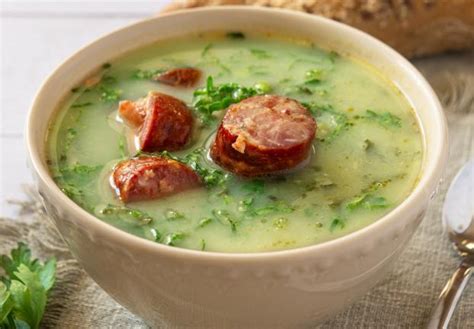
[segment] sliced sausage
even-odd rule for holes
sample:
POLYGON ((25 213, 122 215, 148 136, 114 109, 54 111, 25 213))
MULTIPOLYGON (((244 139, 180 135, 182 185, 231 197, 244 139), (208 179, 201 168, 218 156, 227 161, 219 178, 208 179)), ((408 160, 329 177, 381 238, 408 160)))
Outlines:
POLYGON ((114 168, 111 179, 112 186, 122 201, 127 202, 155 199, 196 187, 200 185, 200 178, 191 168, 184 164, 177 161, 161 157, 138 157, 118 163, 114 168))
POLYGON ((146 98, 143 98, 136 101, 125 100, 120 102, 118 111, 123 120, 129 125, 134 128, 138 128, 143 124, 146 114, 146 98))
POLYGON ((144 151, 151 152, 166 150, 177 150, 183 148, 188 142, 192 132, 193 122, 193 117, 191 112, 184 102, 169 95, 157 92, 149 92, 147 97, 139 99, 135 101, 126 100, 120 102, 118 111, 120 116, 126 124, 135 129, 138 136, 139 148, 144 151))
POLYGON ((148 152, 167 150, 171 151, 181 149, 187 144, 192 132, 193 120, 192 113, 185 103, 178 99, 162 93, 154 92, 150 92, 147 97, 146 108, 146 115, 142 126, 139 131, 139 142, 141 150, 148 152))
POLYGON ((211 157, 216 163, 230 171, 243 176, 256 176, 269 174, 295 167, 307 158, 311 149, 312 142, 316 133, 316 122, 305 107, 293 99, 274 95, 262 95, 248 98, 229 107, 218 129, 215 141, 211 148, 211 157))
POLYGON ((186 87, 191 87, 195 85, 199 80, 201 76, 201 71, 197 69, 193 68, 178 68, 174 69, 171 69, 157 75, 153 79, 162 83, 173 86, 186 87))

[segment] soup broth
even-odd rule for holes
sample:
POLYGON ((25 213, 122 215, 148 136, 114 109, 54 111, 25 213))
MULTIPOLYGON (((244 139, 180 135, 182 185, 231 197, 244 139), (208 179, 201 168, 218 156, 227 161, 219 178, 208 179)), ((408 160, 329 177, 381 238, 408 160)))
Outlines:
POLYGON ((100 219, 131 234, 172 246, 207 251, 230 252, 262 252, 306 246, 337 238, 371 224, 402 202, 416 185, 422 159, 422 138, 413 109, 398 89, 369 65, 353 58, 319 48, 307 42, 233 32, 200 35, 160 42, 131 52, 104 65, 67 96, 51 124, 47 144, 47 156, 50 170, 58 186, 77 204, 100 219), (225 110, 214 111, 212 116, 197 110, 195 90, 200 88, 205 91, 227 84, 247 87, 259 94, 285 95, 302 103, 316 120, 317 130, 309 158, 297 168, 274 176, 249 178, 239 177, 214 164, 209 155, 209 150, 225 110), (110 185, 110 173, 119 161, 133 157, 139 152, 135 138, 117 114, 118 101, 133 100, 146 96, 149 91, 158 91, 175 97, 187 103, 193 111, 195 122, 191 141, 184 150, 162 154, 198 166, 208 180, 215 183, 154 200, 122 203, 110 185), (204 73, 197 87, 179 88, 153 81, 152 77, 160 71, 178 67, 195 67, 204 73))

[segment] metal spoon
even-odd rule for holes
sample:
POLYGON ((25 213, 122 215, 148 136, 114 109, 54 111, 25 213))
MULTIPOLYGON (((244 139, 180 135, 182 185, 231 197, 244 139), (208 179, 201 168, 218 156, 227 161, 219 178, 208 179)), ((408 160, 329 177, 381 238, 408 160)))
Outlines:
POLYGON ((431 318, 428 324, 429 329, 447 328, 456 306, 466 285, 471 275, 474 271, 474 159, 465 164, 457 174, 450 186, 446 196, 443 208, 443 222, 447 230, 450 239, 461 256, 463 257, 459 267, 447 283, 440 295, 438 301, 431 314, 431 318))

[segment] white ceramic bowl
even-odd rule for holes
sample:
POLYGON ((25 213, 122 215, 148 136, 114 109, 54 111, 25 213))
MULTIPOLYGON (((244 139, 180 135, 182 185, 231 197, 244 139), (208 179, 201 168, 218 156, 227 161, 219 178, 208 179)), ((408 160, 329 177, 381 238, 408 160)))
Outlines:
POLYGON ((366 34, 350 27, 327 19, 291 11, 246 7, 223 7, 199 9, 160 16, 131 25, 99 39, 70 57, 46 81, 37 95, 29 113, 26 136, 31 164, 39 191, 45 206, 74 255, 93 279, 118 302, 147 321, 153 327, 190 328, 295 328, 313 325, 322 319, 337 312, 369 290, 389 269, 407 243, 422 219, 426 207, 438 184, 447 159, 447 133, 444 115, 436 96, 421 74, 406 60, 389 47, 366 34), (417 114, 423 132, 425 148, 422 175, 416 188, 404 202, 381 219, 365 228, 335 240, 312 246, 285 251, 247 254, 231 254, 195 251, 165 246, 130 235, 105 223, 83 210, 63 194, 50 176, 45 160, 45 139, 49 121, 61 99, 93 70, 119 54, 157 40, 208 30, 271 31, 310 39, 320 46, 350 54, 369 62, 394 81, 410 101, 417 114))

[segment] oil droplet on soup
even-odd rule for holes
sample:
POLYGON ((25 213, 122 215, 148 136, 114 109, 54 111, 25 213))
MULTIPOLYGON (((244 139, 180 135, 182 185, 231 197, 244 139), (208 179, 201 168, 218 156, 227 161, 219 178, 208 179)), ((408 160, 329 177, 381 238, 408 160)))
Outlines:
POLYGON ((366 63, 304 43, 255 35, 217 33, 161 42, 131 52, 120 58, 105 64, 66 97, 51 125, 47 143, 50 170, 58 186, 76 203, 100 219, 129 233, 167 245, 198 250, 226 252, 256 252, 286 249, 312 245, 342 236, 371 224, 402 202, 416 185, 422 161, 422 138, 413 109, 395 86, 366 63), (302 168, 272 177, 243 178, 236 176, 213 163, 209 156, 209 148, 215 137, 215 132, 229 104, 259 94, 283 95, 297 100, 308 109, 317 122, 317 131, 310 156, 302 168), (149 91, 156 91, 176 97, 189 105, 196 120, 191 141, 183 151, 165 152, 164 156, 190 164, 208 185, 154 200, 122 203, 111 188, 109 179, 113 168, 119 161, 133 157, 137 154, 136 140, 117 115, 118 101, 135 100, 147 95, 149 91), (180 67, 199 68, 203 76, 195 87, 178 87, 159 82, 154 77, 161 72, 180 67))

